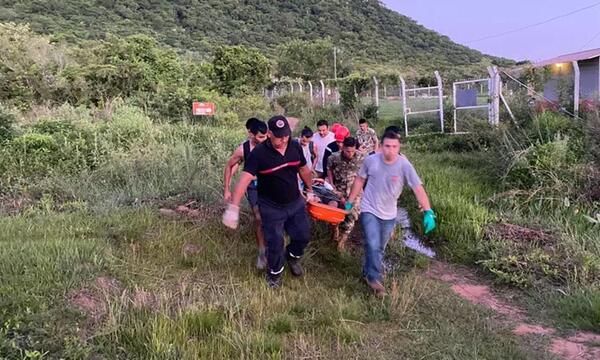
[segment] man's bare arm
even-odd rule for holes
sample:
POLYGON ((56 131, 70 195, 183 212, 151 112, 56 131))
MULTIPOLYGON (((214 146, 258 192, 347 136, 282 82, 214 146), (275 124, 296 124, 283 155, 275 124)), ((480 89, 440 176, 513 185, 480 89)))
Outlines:
POLYGON ((223 193, 224 195, 224 199, 227 203, 231 201, 231 194, 230 189, 231 183, 231 179, 239 167, 239 165, 243 160, 243 151, 242 146, 239 146, 234 152, 230 159, 228 161, 225 167, 224 172, 224 188, 223 193))
POLYGON ((231 204, 239 207, 242 199, 248 187, 255 177, 249 173, 244 171, 241 175, 239 180, 234 189, 231 200, 231 204))
POLYGON ((354 180, 350 194, 348 197, 347 201, 351 203, 355 203, 354 202, 362 190, 364 186, 366 179, 363 178, 357 175, 354 180))
POLYGON ((428 196, 423 186, 424 185, 420 185, 414 188, 413 187, 413 191, 422 211, 426 211, 431 209, 430 200, 429 202, 428 196))
POLYGON ((312 174, 311 169, 307 166, 306 165, 299 168, 299 174, 301 179, 304 183, 306 187, 308 192, 312 192, 312 174))

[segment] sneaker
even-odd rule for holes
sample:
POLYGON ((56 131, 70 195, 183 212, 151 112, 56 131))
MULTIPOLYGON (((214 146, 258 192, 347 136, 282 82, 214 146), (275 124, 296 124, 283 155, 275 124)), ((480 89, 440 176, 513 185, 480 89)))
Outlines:
POLYGON ((274 289, 280 287, 282 283, 282 274, 280 274, 274 275, 269 272, 266 273, 266 278, 267 284, 270 288, 274 289))
POLYGON ((374 292, 376 296, 382 297, 386 295, 386 290, 382 283, 378 280, 370 281, 367 279, 365 279, 368 285, 374 292))
POLYGON ((267 265, 267 259, 265 254, 259 252, 256 262, 256 268, 259 270, 265 270, 267 265))
POLYGON ((291 257, 289 254, 287 257, 287 261, 289 265, 290 269, 291 272, 293 276, 298 277, 302 276, 304 273, 304 271, 300 263, 300 259, 291 257))
POLYGON ((436 255, 435 251, 421 243, 419 237, 410 230, 405 230, 403 236, 405 246, 413 250, 430 258, 434 258, 436 255))

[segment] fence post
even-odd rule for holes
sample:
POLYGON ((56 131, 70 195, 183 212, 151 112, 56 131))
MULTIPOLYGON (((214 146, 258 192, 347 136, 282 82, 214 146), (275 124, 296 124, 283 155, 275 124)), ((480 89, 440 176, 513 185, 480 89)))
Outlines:
POLYGON ((301 81, 298 82, 299 86, 300 93, 304 92, 303 91, 303 86, 301 81))
POLYGON ((489 113, 489 123, 492 125, 499 125, 499 92, 498 88, 500 84, 499 83, 499 75, 497 67, 493 66, 494 67, 488 67, 488 72, 490 76, 490 97, 491 101, 489 113))
POLYGON ((496 85, 495 92, 496 90, 495 99, 495 104, 494 102, 495 110, 495 125, 499 125, 500 119, 500 99, 502 88, 502 81, 500 75, 500 73, 496 65, 493 67, 496 77, 496 85))
POLYGON ((313 96, 313 87, 311 81, 308 81, 309 89, 309 93, 311 104, 312 106, 313 96))
POLYGON ((490 124, 492 123, 493 115, 493 108, 492 104, 493 94, 493 75, 490 71, 490 69, 488 66, 488 72, 489 76, 488 83, 488 96, 489 100, 488 113, 488 123, 490 124))
POLYGON ((456 83, 453 83, 453 125, 454 133, 458 132, 457 131, 457 108, 456 110, 457 105, 456 90, 457 92, 456 83))
POLYGON ((573 61, 572 64, 574 72, 574 114, 577 119, 579 116, 579 111, 580 89, 580 70, 577 61, 573 61))
POLYGON ((379 83, 376 77, 374 76, 373 75, 373 79, 375 86, 375 95, 374 93, 375 99, 375 104, 378 108, 379 106, 379 83))
POLYGON ((443 86, 441 77, 437 69, 434 73, 435 76, 437 81, 438 89, 439 105, 439 109, 440 125, 441 133, 444 133, 444 119, 443 98, 443 86))
POLYGON ((325 106, 325 86, 323 80, 320 80, 321 88, 321 92, 322 106, 325 106))
POLYGON ((406 86, 405 81, 402 76, 399 76, 399 77, 401 84, 401 91, 404 120, 405 134, 406 138, 408 135, 408 115, 406 97, 406 86))
POLYGON ((291 94, 295 93, 294 92, 293 82, 290 82, 291 94))

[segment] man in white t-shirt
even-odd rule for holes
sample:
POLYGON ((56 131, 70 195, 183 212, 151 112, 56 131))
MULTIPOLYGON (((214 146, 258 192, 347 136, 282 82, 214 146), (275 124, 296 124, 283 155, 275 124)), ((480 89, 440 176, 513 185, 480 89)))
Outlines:
POLYGON ((313 142, 317 149, 317 158, 314 164, 314 169, 316 173, 318 178, 324 178, 326 174, 324 174, 323 169, 323 160, 324 154, 328 144, 335 141, 335 137, 334 133, 329 131, 329 126, 327 120, 319 120, 317 123, 317 129, 318 131, 317 135, 313 136, 313 142))
POLYGON ((298 141, 302 147, 303 153, 307 162, 307 166, 312 170, 314 166, 313 165, 314 160, 317 158, 318 151, 318 147, 314 144, 313 139, 313 131, 308 127, 304 127, 301 132, 301 134, 298 141))

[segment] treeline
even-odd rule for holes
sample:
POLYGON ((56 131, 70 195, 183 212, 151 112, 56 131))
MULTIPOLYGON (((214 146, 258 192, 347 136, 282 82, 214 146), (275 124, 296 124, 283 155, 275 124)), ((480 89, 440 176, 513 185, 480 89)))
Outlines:
POLYGON ((27 26, 7 23, 0 25, 0 101, 4 107, 25 110, 34 105, 56 106, 66 103, 76 106, 99 107, 116 98, 127 99, 131 104, 144 108, 152 117, 177 121, 189 116, 191 102, 198 99, 209 100, 226 95, 242 96, 260 94, 263 88, 270 80, 271 63, 259 51, 241 46, 218 48, 210 61, 202 62, 176 54, 174 50, 160 46, 157 41, 147 35, 133 35, 126 37, 111 36, 102 41, 87 42, 85 46, 68 46, 58 43, 53 43, 49 37, 34 34, 27 26))
MULTIPOLYGON (((253 0, 234 1, 230 0, 135 0, 64 0, 60 1, 34 0, 23 2, 1 0, 0 5, 0 21, 11 21, 30 24, 35 32, 51 35, 56 40, 66 40, 73 43, 89 40, 106 39, 106 34, 113 33, 122 36, 137 34, 150 35, 163 44, 200 58, 209 58, 220 45, 244 45, 258 48, 271 57, 277 57, 279 45, 296 40, 313 41, 319 39, 328 39, 342 50, 341 56, 351 59, 360 67, 376 64, 394 65, 400 68, 417 68, 428 71, 433 69, 444 70, 454 67, 468 67, 494 64, 505 65, 512 63, 508 60, 484 55, 479 52, 453 42, 448 38, 425 28, 409 18, 388 9, 377 0, 328 1, 318 0, 293 1, 253 0)), ((330 50, 327 55, 333 57, 330 50)))

